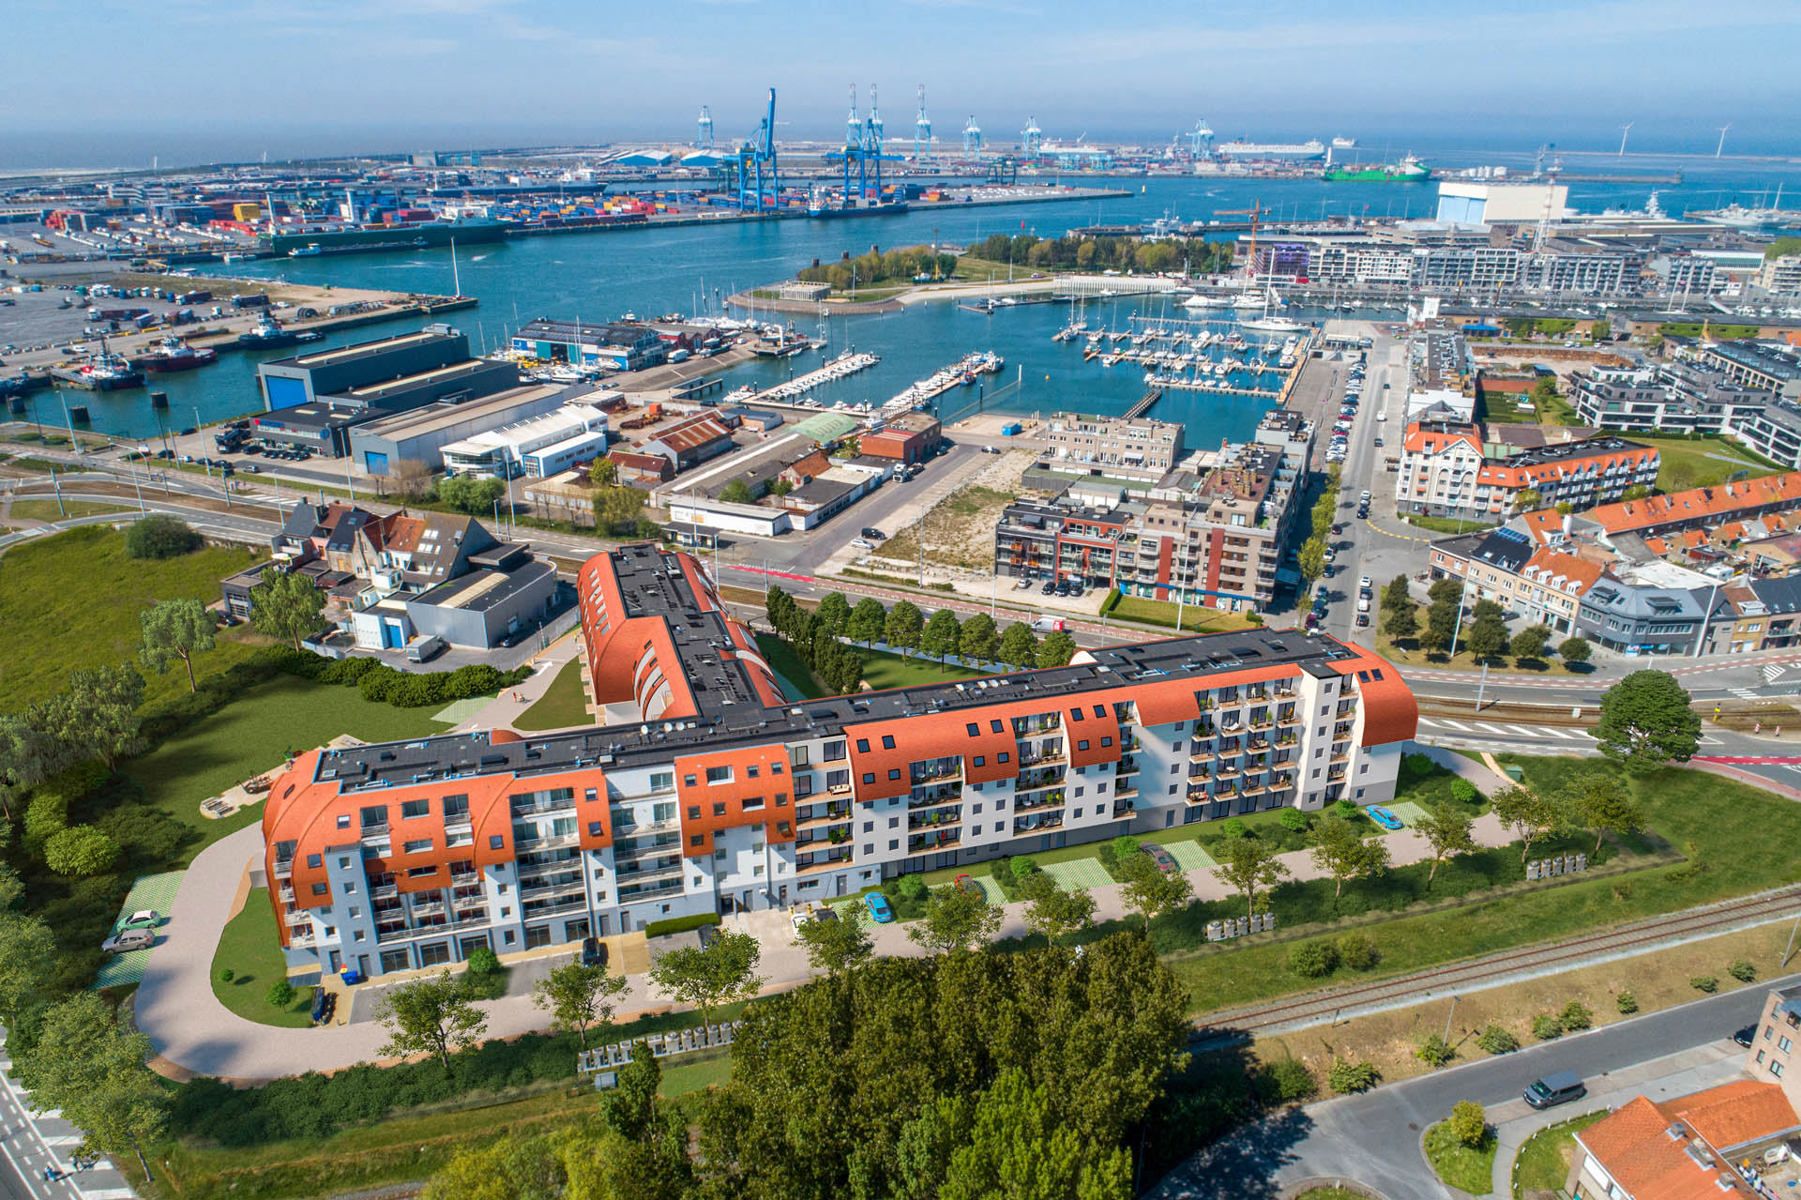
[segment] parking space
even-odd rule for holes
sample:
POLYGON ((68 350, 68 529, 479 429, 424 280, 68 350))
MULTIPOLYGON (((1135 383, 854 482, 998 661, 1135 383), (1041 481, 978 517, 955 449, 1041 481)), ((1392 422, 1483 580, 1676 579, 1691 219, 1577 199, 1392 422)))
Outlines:
POLYGON ((1162 843, 1183 872, 1215 868, 1219 865, 1196 840, 1184 840, 1162 843))
POLYGON ((1053 878, 1063 888, 1071 890, 1086 890, 1108 885, 1114 882, 1096 858, 1086 857, 1074 860, 1042 864, 1042 870, 1053 878))
MULTIPOLYGON (((114 923, 114 933, 118 932, 124 921, 131 913, 148 909, 157 911, 166 921, 184 872, 167 872, 140 877, 131 888, 114 923)), ((102 965, 92 986, 96 989, 134 984, 141 980, 149 957, 169 936, 170 931, 166 925, 157 930, 157 942, 148 948, 110 956, 102 965)))
POLYGON ((1415 827, 1428 816, 1426 810, 1415 801, 1405 801, 1384 806, 1408 827, 1415 827))

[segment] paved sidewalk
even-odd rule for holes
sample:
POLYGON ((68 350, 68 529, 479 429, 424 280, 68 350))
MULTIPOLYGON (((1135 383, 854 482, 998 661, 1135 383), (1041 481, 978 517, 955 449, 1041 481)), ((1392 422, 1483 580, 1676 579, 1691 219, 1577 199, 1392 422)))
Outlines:
POLYGON ((514 729, 514 722, 544 695, 556 678, 563 665, 579 657, 581 642, 578 633, 571 631, 528 660, 534 673, 515 688, 504 689, 478 710, 464 718, 451 732, 463 732, 501 728, 514 729))
POLYGON ((0 1051, 0 1153, 5 1165, 0 1167, 0 1192, 9 1197, 23 1196, 38 1200, 122 1200, 135 1195, 122 1174, 105 1159, 76 1171, 73 1166, 73 1154, 83 1139, 83 1132, 53 1111, 40 1113, 30 1105, 29 1096, 8 1077, 12 1067, 11 1058, 0 1051), (61 1177, 50 1181, 43 1177, 46 1168, 59 1172, 61 1177))

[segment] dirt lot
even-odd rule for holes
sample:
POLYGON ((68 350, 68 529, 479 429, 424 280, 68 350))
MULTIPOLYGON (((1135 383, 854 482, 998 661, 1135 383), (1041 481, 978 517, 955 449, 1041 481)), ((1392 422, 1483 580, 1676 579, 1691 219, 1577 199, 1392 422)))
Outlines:
POLYGON ((1003 508, 1017 497, 1021 477, 1035 459, 1030 451, 1011 451, 995 458, 969 482, 937 503, 917 526, 897 532, 884 546, 881 555, 871 561, 894 560, 895 565, 911 567, 917 562, 922 532, 927 564, 973 570, 989 570, 993 562, 995 528, 1003 508))

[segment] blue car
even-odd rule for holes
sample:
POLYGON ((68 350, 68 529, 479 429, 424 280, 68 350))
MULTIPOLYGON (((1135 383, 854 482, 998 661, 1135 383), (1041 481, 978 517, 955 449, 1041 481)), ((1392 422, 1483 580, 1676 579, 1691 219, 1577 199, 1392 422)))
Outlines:
POLYGON ((865 905, 869 916, 875 923, 890 923, 894 921, 894 914, 891 906, 886 896, 878 892, 870 892, 865 897, 865 905))
POLYGON ((1394 831, 1403 829, 1404 825, 1393 813, 1381 806, 1372 806, 1366 810, 1371 820, 1386 830, 1394 831))

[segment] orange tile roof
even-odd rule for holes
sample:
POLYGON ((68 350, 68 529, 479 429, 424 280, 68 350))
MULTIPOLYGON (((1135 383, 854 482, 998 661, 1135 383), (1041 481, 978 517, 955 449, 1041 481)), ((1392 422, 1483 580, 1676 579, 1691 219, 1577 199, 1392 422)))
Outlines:
MULTIPOLYGON (((1558 579, 1575 582, 1578 586, 1573 594, 1585 593, 1606 571, 1606 563, 1578 554, 1571 554, 1547 548, 1542 548, 1535 551, 1519 572, 1522 577, 1550 586, 1552 581, 1558 579)), ((1558 590, 1569 592, 1567 587, 1559 586, 1558 590)))
POLYGON ((1554 509, 1544 509, 1524 514, 1517 519, 1524 523, 1526 533, 1541 544, 1551 541, 1563 532, 1563 516, 1554 509))
POLYGON ((1741 1080, 1669 1101, 1664 1105, 1717 1149, 1725 1151, 1794 1127, 1801 1122, 1779 1085, 1749 1080, 1741 1080))
POLYGON ((1729 1149, 1796 1126, 1796 1113, 1777 1085, 1750 1081, 1739 1081, 1658 1104, 1641 1095, 1577 1135, 1582 1145, 1634 1200, 1721 1200, 1721 1176, 1729 1178, 1734 1196, 1747 1197, 1753 1194, 1720 1154, 1729 1149), (1687 1150, 1697 1135, 1713 1150, 1711 1165, 1702 1165, 1687 1150), (1684 1136, 1672 1138, 1667 1131, 1678 1122, 1686 1127, 1684 1136))
POLYGON ((1760 507, 1778 504, 1801 505, 1801 470, 1782 474, 1682 492, 1599 506, 1583 514, 1583 519, 1594 522, 1609 533, 1630 532, 1683 521, 1696 521, 1725 517, 1760 507))
POLYGON ((1423 428, 1421 423, 1416 422, 1408 426, 1404 442, 1405 451, 1409 453, 1440 453, 1460 443, 1466 444, 1480 456, 1482 449, 1480 438, 1474 425, 1453 429, 1435 428, 1430 430, 1423 428))
POLYGON ((1511 466, 1504 460, 1485 465, 1479 470, 1477 482, 1510 487, 1524 487, 1561 480, 1583 474, 1598 474, 1617 467, 1638 468, 1658 460, 1658 452, 1654 447, 1628 451, 1607 451, 1520 466, 1511 466))

